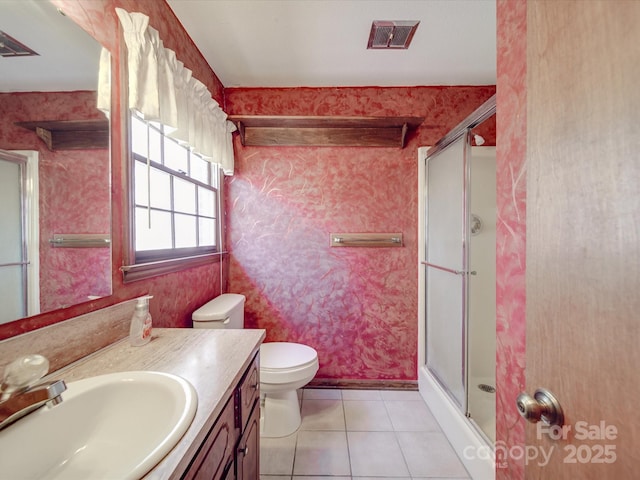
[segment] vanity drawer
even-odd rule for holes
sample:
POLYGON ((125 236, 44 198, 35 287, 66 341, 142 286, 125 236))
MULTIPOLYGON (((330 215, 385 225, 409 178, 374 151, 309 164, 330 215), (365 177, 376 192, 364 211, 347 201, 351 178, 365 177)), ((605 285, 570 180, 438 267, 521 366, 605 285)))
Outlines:
POLYGON ((254 405, 259 398, 259 351, 252 363, 246 372, 241 382, 237 391, 236 408, 236 426, 243 431, 249 419, 254 405))
POLYGON ((235 446, 238 435, 234 417, 234 402, 229 400, 218 418, 214 426, 209 433, 188 470, 182 478, 186 480, 220 480, 228 478, 229 472, 233 472, 235 455, 235 446))

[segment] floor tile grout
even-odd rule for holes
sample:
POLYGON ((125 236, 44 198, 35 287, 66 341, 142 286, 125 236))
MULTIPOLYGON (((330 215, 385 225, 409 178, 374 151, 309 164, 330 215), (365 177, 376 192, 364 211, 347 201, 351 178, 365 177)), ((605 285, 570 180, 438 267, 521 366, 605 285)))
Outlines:
MULTIPOLYGON (((343 391, 327 395, 315 393, 312 395, 310 391, 314 389, 302 390, 299 397, 301 410, 305 408, 305 402, 314 401, 330 401, 339 402, 341 410, 341 419, 344 427, 339 428, 321 428, 313 428, 318 425, 311 422, 310 428, 301 429, 296 433, 296 437, 293 443, 293 458, 290 465, 289 473, 279 475, 265 473, 260 476, 266 480, 296 480, 304 480, 305 477, 313 480, 320 479, 325 479, 329 480, 333 478, 343 480, 355 480, 367 478, 372 478, 375 476, 361 477, 355 477, 353 469, 354 452, 352 447, 351 441, 357 438, 361 441, 365 438, 376 438, 378 443, 386 438, 388 442, 392 438, 397 449, 392 449, 393 455, 397 459, 394 461, 402 461, 404 469, 401 469, 405 471, 409 474, 402 477, 391 476, 378 478, 383 479, 392 478, 397 479, 409 479, 414 478, 411 473, 410 462, 407 456, 406 448, 415 449, 414 445, 406 443, 409 439, 415 443, 416 438, 419 442, 425 441, 424 436, 420 437, 419 434, 430 433, 443 435, 442 431, 436 423, 436 429, 427 422, 425 429, 414 430, 409 428, 405 430, 397 430, 396 427, 401 428, 408 420, 395 410, 395 418, 400 422, 395 425, 393 420, 394 416, 390 409, 393 402, 423 402, 421 398, 403 398, 399 396, 394 399, 394 395, 389 394, 385 395, 383 391, 377 391, 377 398, 366 398, 370 396, 375 397, 375 394, 366 394, 362 393, 362 398, 356 398, 359 394, 349 394, 350 398, 345 399, 343 391), (295 475, 298 459, 299 461, 299 448, 300 432, 307 435, 305 442, 309 445, 309 435, 316 434, 329 433, 332 432, 339 432, 344 434, 346 445, 346 463, 342 463, 343 470, 348 464, 348 474, 340 475, 295 475), (371 422, 371 418, 366 419, 366 412, 360 421, 366 427, 362 430, 349 430, 347 410, 344 403, 353 401, 370 402, 382 402, 382 406, 387 418, 389 424, 390 430, 385 427, 383 429, 377 430, 375 426, 375 422, 371 422), (400 440, 399 434, 406 434, 402 443, 400 440), (350 441, 350 434, 354 434, 351 439, 350 441), (388 433, 394 433, 390 437, 388 433), (376 434, 382 434, 382 436, 376 436, 376 434), (369 436, 373 433, 374 437, 369 436), (413 439, 410 435, 414 435, 413 439), (405 447, 403 448, 404 441, 405 447)), ((363 448, 361 444, 356 455, 360 455, 359 462, 360 468, 364 465, 362 461, 368 453, 367 446, 363 448)), ((317 406, 323 403, 319 403, 314 407, 310 407, 312 412, 321 415, 321 408, 317 406)), ((432 477, 437 473, 425 474, 421 470, 421 475, 415 477, 416 478, 428 478, 430 474, 432 477)), ((324 424, 330 427, 337 417, 334 415, 333 420, 329 420, 324 424)), ((395 473, 395 471, 389 469, 388 463, 383 469, 395 473)), ((441 447, 441 443, 439 440, 437 444, 430 443, 436 445, 437 449, 441 447)), ((301 472, 304 472, 304 462, 301 466, 301 472)), ((444 442, 451 448, 445 437, 444 442)), ((351 425, 357 427, 358 420, 356 421, 356 425, 351 425)), ((320 434, 316 439, 323 437, 320 434)), ((388 452, 385 445, 385 453, 388 452)), ((413 455, 415 458, 415 451, 414 450, 413 455)), ((414 457, 413 461, 415 466, 415 459, 414 457)), ((365 469, 367 471, 371 471, 371 467, 369 470, 365 469)), ((434 442, 433 438, 430 442, 434 442)), ((328 447, 320 447, 325 449, 328 447)), ((456 477, 459 478, 466 478, 464 477, 456 477)), ((311 404, 307 403, 307 406, 311 404)))
POLYGON ((341 396, 340 394, 342 405, 342 414, 344 422, 345 430, 345 435, 347 448, 347 452, 349 460, 349 471, 351 476, 353 476, 353 468, 351 460, 351 453, 349 445, 349 438, 348 434, 347 425, 346 411, 344 407, 344 399, 341 391, 341 396))

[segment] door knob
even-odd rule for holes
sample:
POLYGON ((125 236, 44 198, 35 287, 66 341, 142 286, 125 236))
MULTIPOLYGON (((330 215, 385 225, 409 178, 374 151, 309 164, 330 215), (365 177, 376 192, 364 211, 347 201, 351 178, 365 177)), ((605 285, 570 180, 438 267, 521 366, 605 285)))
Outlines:
POLYGON ((532 423, 536 423, 540 421, 548 425, 555 425, 562 426, 564 422, 564 417, 562 408, 556 397, 549 391, 543 388, 540 388, 535 391, 533 397, 523 391, 516 399, 516 405, 521 416, 532 423))

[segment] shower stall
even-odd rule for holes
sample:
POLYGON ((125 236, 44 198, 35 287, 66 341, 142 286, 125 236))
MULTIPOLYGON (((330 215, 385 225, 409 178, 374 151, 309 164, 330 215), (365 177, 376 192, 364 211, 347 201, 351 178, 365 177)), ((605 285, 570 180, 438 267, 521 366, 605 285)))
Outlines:
POLYGON ((483 146, 484 140, 480 134, 489 122, 495 121, 495 95, 432 147, 419 149, 420 181, 420 306, 419 385, 421 393, 473 478, 494 478, 493 446, 495 439, 495 363, 496 313, 495 309, 496 189, 495 146, 483 146))

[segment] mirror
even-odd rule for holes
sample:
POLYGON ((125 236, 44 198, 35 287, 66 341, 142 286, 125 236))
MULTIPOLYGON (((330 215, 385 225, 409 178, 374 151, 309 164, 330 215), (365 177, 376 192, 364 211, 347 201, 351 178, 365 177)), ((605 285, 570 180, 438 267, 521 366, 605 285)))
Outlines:
POLYGON ((109 120, 97 107, 97 90, 101 45, 48 1, 36 0, 0 1, 0 154, 0 176, 7 185, 0 185, 0 201, 15 208, 2 218, 0 228, 0 297, 3 307, 0 311, 0 324, 112 295, 112 275, 110 238, 111 222, 109 120), (24 45, 38 55, 28 55, 20 50, 24 45))

